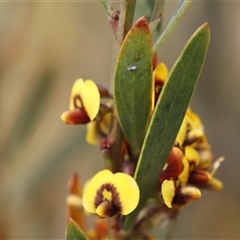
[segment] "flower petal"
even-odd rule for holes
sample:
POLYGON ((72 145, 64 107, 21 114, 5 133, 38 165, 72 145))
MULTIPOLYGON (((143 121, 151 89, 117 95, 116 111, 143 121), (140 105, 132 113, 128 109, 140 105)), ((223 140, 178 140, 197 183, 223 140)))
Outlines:
POLYGON ((90 122, 90 120, 88 116, 84 110, 80 108, 76 108, 76 109, 65 111, 66 112, 62 113, 61 118, 64 123, 72 125, 73 124, 85 124, 89 122, 90 122))
POLYGON ((175 141, 176 145, 177 143, 181 148, 183 144, 184 143, 187 132, 187 124, 186 117, 184 118, 179 131, 176 139, 175 141))
POLYGON ((72 87, 71 93, 70 100, 69 110, 72 110, 76 108, 76 107, 82 107, 80 101, 76 101, 75 98, 76 96, 80 95, 80 90, 84 83, 83 79, 77 79, 74 83, 72 87), (76 105, 77 102, 77 106, 76 105))
POLYGON ((154 77, 156 86, 157 85, 163 85, 163 84, 166 80, 168 76, 168 71, 167 67, 164 63, 160 63, 154 71, 154 77))
POLYGON ((199 189, 195 187, 191 186, 183 186, 185 187, 181 187, 177 188, 176 193, 175 195, 172 203, 178 205, 183 206, 194 200, 196 200, 200 198, 201 197, 201 193, 199 189))
POLYGON ((174 197, 175 193, 175 186, 174 181, 170 180, 164 180, 163 184, 162 182, 161 191, 164 202, 167 206, 168 208, 172 208, 172 201, 174 197))
POLYGON ((199 154, 196 149, 190 146, 186 146, 185 151, 185 156, 191 166, 193 165, 195 167, 199 164, 199 160, 200 158, 199 154))
POLYGON ((102 185, 106 183, 110 183, 113 174, 111 171, 107 170, 103 170, 99 172, 90 180, 90 181, 86 187, 85 186, 82 200, 83 207, 85 208, 85 210, 91 213, 96 213, 95 199, 97 194, 97 192, 101 187, 102 185))
POLYGON ((96 84, 91 80, 86 80, 79 90, 80 90, 80 97, 82 101, 83 106, 89 117, 92 121, 95 118, 98 113, 100 105, 100 96, 98 88, 96 84))
POLYGON ((134 179, 134 178, 127 174, 123 173, 116 173, 111 180, 111 183, 115 186, 117 191, 119 194, 119 198, 121 206, 121 214, 126 215, 133 211, 137 206, 139 201, 140 195, 139 187, 134 179))
POLYGON ((203 126, 201 121, 198 115, 193 112, 189 107, 187 110, 186 116, 187 120, 187 121, 191 128, 191 130, 199 129, 203 130, 203 126))
POLYGON ((184 168, 180 175, 179 174, 179 178, 181 181, 181 185, 183 186, 187 184, 189 175, 189 164, 186 158, 184 157, 182 160, 184 167, 184 168))
POLYGON ((163 181, 167 179, 167 180, 171 180, 171 179, 175 180, 180 174, 183 170, 184 166, 182 160, 184 156, 182 152, 179 148, 175 147, 173 147, 168 157, 167 165, 166 169, 164 169, 160 176, 160 180, 163 181))

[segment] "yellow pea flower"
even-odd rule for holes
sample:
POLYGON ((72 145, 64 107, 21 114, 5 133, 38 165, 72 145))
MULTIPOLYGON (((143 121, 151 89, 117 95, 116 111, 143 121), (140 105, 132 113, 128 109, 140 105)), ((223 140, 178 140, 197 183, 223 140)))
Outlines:
POLYGON ((64 112, 61 116, 61 118, 65 123, 70 124, 84 124, 94 120, 97 115, 99 111, 100 105, 100 94, 98 88, 98 86, 91 80, 89 80, 77 79, 73 85, 70 98, 69 111, 64 112))
POLYGON ((163 85, 166 80, 168 76, 168 70, 167 66, 163 63, 159 63, 155 70, 154 69, 153 75, 155 82, 156 85, 163 85))
POLYGON ((123 173, 117 173, 113 174, 110 170, 102 170, 95 175, 90 181, 86 187, 83 195, 82 202, 83 206, 87 212, 93 213, 97 214, 100 218, 111 217, 117 213, 121 213, 122 215, 126 215, 130 213, 137 207, 139 200, 140 194, 138 186, 134 179, 130 175, 123 173))

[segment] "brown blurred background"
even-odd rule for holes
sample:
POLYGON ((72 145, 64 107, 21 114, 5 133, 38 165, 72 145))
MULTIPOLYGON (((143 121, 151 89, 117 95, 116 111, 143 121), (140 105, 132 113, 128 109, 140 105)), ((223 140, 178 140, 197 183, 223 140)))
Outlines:
MULTIPOLYGON (((72 82, 80 77, 90 79, 109 87, 113 67, 114 37, 106 17, 104 9, 98 1, 88 1, 84 2, 0 2, 0 62, 1 116, 0 161, 0 239, 63 239, 66 222, 66 211, 65 202, 68 180, 73 172, 79 173, 84 181, 103 166, 96 148, 85 144, 85 126, 67 126, 60 121, 60 114, 67 109, 72 82)), ((199 25, 208 20, 211 27, 212 38, 206 63, 191 104, 193 109, 200 115, 204 123, 207 135, 216 157, 225 156, 226 160, 216 174, 224 183, 224 189, 220 192, 210 192, 204 191, 202 199, 191 204, 181 212, 178 222, 175 239, 240 239, 240 158, 239 136, 240 128, 240 84, 239 79, 240 45, 239 16, 240 2, 226 2, 194 1, 185 15, 160 52, 160 60, 166 62, 171 67, 187 40, 199 25)), ((176 2, 172 1, 168 3, 164 17, 165 23, 176 2)))

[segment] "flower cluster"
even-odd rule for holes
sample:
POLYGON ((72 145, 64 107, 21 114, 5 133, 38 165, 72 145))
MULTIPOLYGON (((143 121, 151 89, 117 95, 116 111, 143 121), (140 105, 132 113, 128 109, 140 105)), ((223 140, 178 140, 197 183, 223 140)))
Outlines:
MULTIPOLYGON (((159 186, 158 193, 152 194, 157 197, 151 199, 151 204, 145 206, 146 211, 141 212, 141 215, 135 223, 135 228, 140 227, 147 221, 151 220, 151 209, 154 209, 154 215, 159 214, 169 208, 168 214, 171 215, 171 210, 178 209, 186 205, 193 200, 199 199, 201 195, 200 189, 204 189, 220 190, 222 187, 222 183, 213 177, 223 158, 220 158, 213 163, 213 157, 210 146, 204 133, 204 129, 200 118, 189 107, 184 118, 180 129, 162 172, 159 173, 159 186)), ((128 142, 123 137, 120 147, 120 172, 113 173, 109 170, 104 170, 97 173, 86 185, 84 189, 83 194, 79 191, 72 191, 67 200, 69 211, 69 215, 83 227, 83 221, 84 209, 89 213, 95 214, 102 218, 117 216, 115 224, 115 231, 121 222, 122 217, 129 214, 137 207, 140 196, 140 191, 136 182, 133 177, 136 165, 131 160, 131 150, 128 142)), ((74 83, 71 94, 69 110, 63 113, 61 119, 67 124, 87 124, 87 134, 86 139, 89 144, 100 144, 100 149, 111 147, 108 137, 111 131, 114 119, 113 102, 111 94, 103 87, 94 83, 93 81, 79 79, 74 83)), ((160 63, 153 72, 154 90, 152 94, 153 110, 164 85, 168 77, 168 71, 167 67, 164 63, 160 63)), ((106 232, 109 227, 106 223, 99 223, 97 219, 95 230, 87 232, 89 236, 94 236, 98 235, 98 239, 102 239, 106 236, 106 232)))
MULTIPOLYGON (((171 151, 166 164, 160 176, 161 194, 163 201, 169 208, 183 206, 193 200, 199 199, 201 195, 199 188, 203 188, 216 190, 220 190, 222 187, 222 183, 213 176, 223 158, 219 158, 213 165, 212 163, 213 157, 210 146, 204 133, 204 128, 198 115, 193 112, 188 108, 184 119, 174 145, 171 151)), ((155 93, 156 99, 160 95, 162 87, 167 79, 168 71, 166 66, 164 63, 160 63, 154 71, 155 89, 155 93)))

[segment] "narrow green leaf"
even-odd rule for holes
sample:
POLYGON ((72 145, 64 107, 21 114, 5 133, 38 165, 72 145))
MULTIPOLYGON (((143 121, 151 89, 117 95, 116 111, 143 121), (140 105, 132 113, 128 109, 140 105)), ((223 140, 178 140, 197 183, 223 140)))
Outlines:
POLYGON ((112 6, 110 5, 112 5, 110 1, 111 0, 100 0, 103 5, 108 12, 109 8, 110 10, 112 6))
POLYGON ((161 15, 162 15, 164 7, 166 1, 164 0, 160 1, 155 1, 154 7, 152 13, 151 17, 151 21, 155 20, 157 18, 161 15))
POLYGON ((139 153, 143 142, 150 116, 151 109, 153 85, 152 76, 152 40, 148 24, 146 18, 143 17, 137 21, 126 36, 119 53, 115 71, 114 92, 117 113, 120 124, 125 136, 129 142, 134 153, 139 153))
POLYGON ((144 205, 147 199, 157 186, 159 177, 171 149, 173 145, 180 127, 188 106, 198 78, 200 74, 206 55, 210 38, 210 30, 208 24, 206 23, 197 30, 190 39, 172 69, 168 79, 163 88, 152 116, 140 155, 137 167, 135 174, 135 178, 140 188, 140 201, 136 210, 125 218, 124 228, 127 232, 132 228, 137 215, 144 205))
POLYGON ((117 30, 117 34, 116 36, 119 43, 121 45, 127 33, 131 27, 132 25, 134 14, 135 10, 136 0, 123 0, 125 1, 121 1, 120 14, 119 22, 117 30))
POLYGON ((155 22, 158 23, 154 30, 155 31, 152 31, 153 40, 155 41, 159 35, 161 31, 162 27, 163 12, 165 4, 165 0, 161 0, 163 1, 155 1, 155 3, 153 11, 151 17, 151 21, 150 25, 151 24, 155 22))
POLYGON ((157 51, 168 36, 172 31, 190 4, 191 2, 191 0, 181 0, 176 8, 175 12, 172 16, 164 29, 154 44, 153 48, 153 52, 156 53, 157 51))
POLYGON ((66 238, 64 239, 69 240, 88 240, 87 236, 84 233, 76 223, 70 218, 67 225, 66 232, 66 238))
POLYGON ((153 9, 154 9, 155 1, 156 0, 137 0, 136 3, 136 8, 134 16, 135 21, 140 18, 140 17, 145 16, 150 23, 150 21, 151 17, 153 9))
MULTIPOLYGON (((122 21, 123 29, 123 40, 127 33, 130 29, 132 26, 133 19, 135 10, 136 0, 125 0, 123 3, 122 7, 122 11, 124 15, 123 18, 123 23, 122 21)), ((122 14, 120 17, 120 23, 121 25, 121 20, 122 14)))

